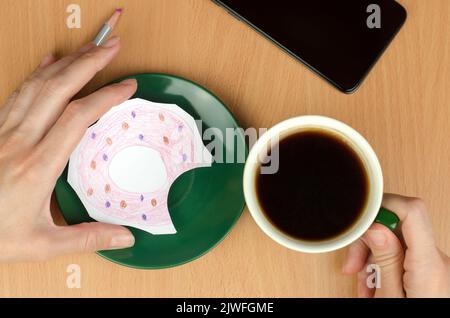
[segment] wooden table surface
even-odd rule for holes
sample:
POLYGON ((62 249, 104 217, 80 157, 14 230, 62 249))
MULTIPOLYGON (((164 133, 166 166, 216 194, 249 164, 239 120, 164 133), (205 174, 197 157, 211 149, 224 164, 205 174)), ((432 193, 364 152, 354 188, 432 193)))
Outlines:
MULTIPOLYGON (((400 0, 408 11, 409 17, 404 27, 360 89, 352 95, 342 94, 256 33, 208 0, 151 0, 113 1, 76 0, 82 10, 82 29, 68 29, 65 23, 67 17, 66 8, 73 0, 3 0, 0 12, 0 103, 4 101, 49 51, 64 55, 91 39, 116 6, 123 5, 126 11, 115 32, 122 37, 123 49, 118 58, 89 84, 84 93, 88 93, 106 82, 123 75, 147 72, 164 72, 188 78, 211 90, 229 106, 244 127, 269 127, 282 120, 296 115, 315 114, 330 116, 346 122, 361 132, 373 146, 379 157, 384 171, 386 191, 421 197, 427 201, 439 247, 450 254, 450 0, 400 0)), ((83 296, 185 297, 192 296, 228 296, 347 297, 356 295, 356 279, 341 274, 340 269, 346 250, 320 255, 300 254, 279 246, 262 233, 245 210, 240 220, 231 233, 219 246, 198 260, 172 269, 153 271, 141 271, 118 266, 95 255, 69 256, 42 263, 0 265, 0 296, 83 296), (69 264, 79 264, 81 268, 81 289, 69 289, 66 285, 66 269, 69 264)))

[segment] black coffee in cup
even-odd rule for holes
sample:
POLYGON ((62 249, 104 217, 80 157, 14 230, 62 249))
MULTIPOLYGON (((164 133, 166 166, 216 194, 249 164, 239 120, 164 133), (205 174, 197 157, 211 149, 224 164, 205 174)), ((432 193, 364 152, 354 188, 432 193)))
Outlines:
POLYGON ((278 150, 279 164, 278 172, 271 174, 262 174, 261 170, 264 165, 259 166, 259 170, 255 181, 257 197, 261 209, 271 223, 283 233, 296 239, 308 241, 322 241, 332 239, 346 232, 357 222, 364 211, 369 197, 369 179, 363 161, 356 151, 340 136, 329 131, 318 129, 312 129, 295 132, 281 139, 271 151, 278 150))

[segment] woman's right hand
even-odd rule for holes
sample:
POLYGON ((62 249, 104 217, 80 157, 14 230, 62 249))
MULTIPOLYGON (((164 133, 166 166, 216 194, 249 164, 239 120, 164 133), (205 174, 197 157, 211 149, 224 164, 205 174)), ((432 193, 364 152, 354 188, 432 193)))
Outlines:
POLYGON ((392 194, 385 194, 383 201, 383 207, 395 212, 401 220, 398 237, 383 225, 375 224, 369 229, 363 237, 350 246, 343 268, 343 272, 350 275, 358 273, 358 297, 450 297, 450 258, 439 250, 436 245, 432 228, 427 213, 426 207, 422 200, 415 198, 410 198, 392 194), (377 264, 380 269, 381 287, 377 289, 368 288, 367 279, 370 273, 365 272, 368 264, 377 264))

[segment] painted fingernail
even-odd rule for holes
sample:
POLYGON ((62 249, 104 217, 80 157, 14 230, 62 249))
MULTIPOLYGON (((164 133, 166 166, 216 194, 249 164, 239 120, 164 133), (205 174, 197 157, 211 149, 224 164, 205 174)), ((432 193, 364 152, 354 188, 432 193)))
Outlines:
POLYGON ((130 233, 128 234, 120 234, 116 236, 113 236, 110 243, 110 249, 117 249, 131 247, 135 244, 135 240, 134 236, 130 233))
POLYGON ((118 44, 120 41, 120 37, 118 36, 113 36, 105 42, 102 46, 102 47, 107 48, 111 48, 118 44))
POLYGON ((40 67, 45 67, 49 65, 54 58, 54 56, 51 52, 50 54, 46 55, 42 60, 40 64, 40 67))
POLYGON ((91 42, 90 42, 84 46, 80 49, 79 50, 80 53, 85 53, 89 51, 94 47, 95 47, 95 44, 91 42))
POLYGON ((378 247, 384 247, 386 243, 387 239, 385 234, 381 231, 375 230, 370 230, 368 234, 369 234, 368 237, 371 243, 374 245, 378 247))
POLYGON ((137 79, 127 79, 119 83, 120 85, 127 86, 131 86, 135 85, 137 81, 135 80, 137 79))

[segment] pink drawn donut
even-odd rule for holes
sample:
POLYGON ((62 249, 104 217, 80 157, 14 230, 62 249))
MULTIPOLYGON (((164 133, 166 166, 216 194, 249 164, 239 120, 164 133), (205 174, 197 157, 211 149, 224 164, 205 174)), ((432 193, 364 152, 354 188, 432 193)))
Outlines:
POLYGON ((75 190, 91 216, 95 219, 104 222, 133 226, 155 234, 165 234, 176 233, 167 206, 167 198, 171 184, 182 174, 187 171, 198 167, 211 165, 210 153, 204 158, 205 150, 200 135, 193 119, 176 105, 169 105, 152 103, 144 100, 136 99, 115 107, 101 118, 97 123, 89 128, 70 159, 68 181, 75 190), (149 148, 159 153, 165 168, 167 178, 162 187, 155 191, 142 193, 130 192, 119 187, 110 176, 110 165, 117 154, 130 147, 136 146, 149 148))

